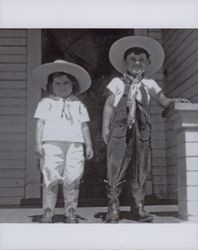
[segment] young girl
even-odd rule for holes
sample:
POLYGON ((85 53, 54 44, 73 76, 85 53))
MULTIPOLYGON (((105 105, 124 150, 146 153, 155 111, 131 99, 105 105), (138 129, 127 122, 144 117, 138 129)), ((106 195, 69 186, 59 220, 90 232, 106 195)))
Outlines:
POLYGON ((36 83, 40 83, 43 88, 47 85, 47 89, 50 94, 49 97, 43 98, 38 105, 34 117, 37 118, 36 133, 36 152, 42 160, 41 169, 43 176, 43 216, 40 222, 47 223, 51 223, 57 199, 58 188, 59 184, 63 184, 63 189, 66 223, 77 223, 76 210, 78 202, 80 180, 83 174, 84 168, 84 150, 83 143, 85 146, 85 155, 87 160, 93 158, 93 151, 89 128, 87 123, 90 119, 86 107, 76 96, 76 95, 86 91, 91 86, 91 80, 89 74, 81 66, 61 60, 57 60, 53 62, 41 65, 34 70, 33 73, 36 83))

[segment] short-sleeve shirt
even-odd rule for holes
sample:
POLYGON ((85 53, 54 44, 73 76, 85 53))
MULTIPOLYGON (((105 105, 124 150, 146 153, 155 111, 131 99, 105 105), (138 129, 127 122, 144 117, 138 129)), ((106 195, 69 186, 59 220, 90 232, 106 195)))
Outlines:
POLYGON ((67 99, 65 100, 62 98, 47 97, 42 99, 38 104, 37 108, 35 112, 34 117, 40 119, 45 120, 45 123, 43 132, 42 141, 59 141, 80 142, 84 143, 84 139, 82 133, 82 123, 90 121, 89 115, 87 109, 83 103, 79 99, 75 98, 71 99, 67 99))
MULTIPOLYGON (((115 96, 115 98, 113 106, 116 107, 120 100, 124 92, 124 90, 125 86, 123 81, 119 78, 113 78, 111 82, 107 85, 107 87, 115 96)), ((142 81, 141 81, 144 85, 146 92, 147 92, 148 100, 150 100, 150 97, 156 98, 155 97, 161 90, 160 86, 152 79, 142 79, 142 81)), ((142 98, 141 93, 142 92, 138 91, 137 97, 136 97, 139 102, 141 102, 142 98)))

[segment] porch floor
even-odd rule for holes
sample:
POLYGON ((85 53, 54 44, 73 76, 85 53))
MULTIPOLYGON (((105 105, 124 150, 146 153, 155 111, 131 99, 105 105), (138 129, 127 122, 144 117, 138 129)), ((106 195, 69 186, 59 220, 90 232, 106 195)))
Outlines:
MULTIPOLYGON (((42 215, 42 208, 0 208, 0 223, 39 223, 40 219, 42 215)), ((155 205, 151 206, 145 206, 145 210, 153 214, 153 223, 178 223, 185 222, 178 217, 178 209, 176 205, 155 205)), ((79 218, 79 223, 105 223, 104 219, 105 219, 106 212, 107 208, 105 207, 79 207, 77 210, 78 220, 79 218)), ((137 221, 131 220, 129 212, 130 211, 130 207, 125 206, 120 208, 120 223, 137 223, 137 221)), ((64 223, 64 218, 63 214, 64 214, 63 208, 55 208, 55 215, 53 219, 54 223, 64 223)))

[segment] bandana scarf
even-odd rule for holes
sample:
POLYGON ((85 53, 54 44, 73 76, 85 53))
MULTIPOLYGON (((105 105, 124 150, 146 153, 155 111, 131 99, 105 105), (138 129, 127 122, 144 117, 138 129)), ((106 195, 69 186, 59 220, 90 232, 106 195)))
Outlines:
POLYGON ((72 123, 70 124, 73 124, 73 120, 70 109, 71 105, 71 101, 69 98, 68 100, 64 98, 63 101, 63 106, 61 112, 61 118, 66 117, 64 118, 72 123))
POLYGON ((124 81, 130 85, 128 96, 127 105, 129 111, 128 115, 127 124, 129 129, 132 128, 132 127, 135 122, 136 116, 135 118, 136 110, 136 101, 137 95, 140 90, 141 85, 142 85, 141 81, 143 77, 142 75, 138 76, 137 78, 133 78, 132 76, 127 73, 124 73, 124 81))

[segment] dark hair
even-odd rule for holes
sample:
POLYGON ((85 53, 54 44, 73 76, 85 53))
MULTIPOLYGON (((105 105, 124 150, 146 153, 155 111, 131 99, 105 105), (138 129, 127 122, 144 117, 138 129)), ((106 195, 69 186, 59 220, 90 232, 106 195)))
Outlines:
POLYGON ((69 79, 73 84, 73 91, 72 91, 75 95, 78 91, 78 82, 76 78, 72 75, 68 73, 62 72, 54 72, 56 73, 51 73, 48 77, 47 84, 46 88, 49 93, 52 94, 53 94, 53 88, 52 84, 55 77, 59 77, 64 75, 68 77, 69 79))
POLYGON ((145 53, 148 59, 150 57, 149 53, 144 49, 140 47, 132 47, 134 48, 130 48, 127 50, 126 51, 124 54, 124 60, 126 60, 126 58, 127 58, 129 54, 133 53, 137 55, 142 54, 140 53, 145 53))

